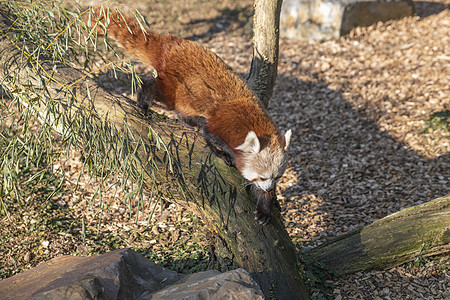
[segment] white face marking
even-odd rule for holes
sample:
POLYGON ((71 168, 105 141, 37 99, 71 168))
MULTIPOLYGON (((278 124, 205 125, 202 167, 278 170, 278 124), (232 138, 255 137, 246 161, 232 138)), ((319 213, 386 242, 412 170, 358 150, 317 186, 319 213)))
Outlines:
POLYGON ((260 188, 265 191, 269 191, 273 189, 274 185, 274 181, 270 179, 263 181, 255 181, 255 185, 259 187, 260 188))
POLYGON ((248 168, 247 168, 243 170, 242 174, 244 178, 250 181, 254 181, 258 179, 259 175, 256 171, 248 168))
POLYGON ((245 179, 254 183, 256 186, 265 191, 269 191, 273 189, 276 182, 269 173, 258 174, 255 170, 249 168, 245 168, 247 169, 244 169, 242 174, 245 179))

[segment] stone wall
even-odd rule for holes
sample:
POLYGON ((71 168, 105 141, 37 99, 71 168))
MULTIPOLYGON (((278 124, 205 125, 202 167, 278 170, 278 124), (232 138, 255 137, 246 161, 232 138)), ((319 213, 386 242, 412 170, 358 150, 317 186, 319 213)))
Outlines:
POLYGON ((280 37, 297 40, 324 40, 337 38, 348 33, 354 28, 358 26, 368 26, 379 21, 385 21, 414 15, 414 8, 412 0, 400 0, 396 1, 388 0, 384 1, 376 0, 284 0, 282 7, 280 25, 280 37))

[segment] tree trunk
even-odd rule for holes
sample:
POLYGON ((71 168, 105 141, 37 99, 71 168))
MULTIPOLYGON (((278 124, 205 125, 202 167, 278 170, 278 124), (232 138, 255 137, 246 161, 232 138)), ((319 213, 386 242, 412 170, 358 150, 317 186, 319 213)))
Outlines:
POLYGON ((429 202, 403 210, 376 221, 360 230, 344 235, 330 242, 310 250, 307 255, 315 261, 320 261, 333 270, 340 274, 347 274, 374 269, 387 269, 414 259, 419 256, 430 256, 450 252, 450 195, 429 202))
POLYGON ((279 28, 282 0, 255 0, 255 8, 253 29, 254 33, 253 42, 254 47, 253 52, 253 57, 249 74, 247 79, 247 83, 258 97, 266 108, 271 97, 277 74, 279 43, 279 28))
MULTIPOLYGON (((181 125, 176 121, 164 119, 154 114, 149 116, 143 115, 134 103, 126 98, 109 94, 92 81, 78 79, 83 78, 84 73, 65 65, 55 65, 44 57, 39 57, 39 66, 33 58, 27 62, 21 54, 22 45, 13 46, 7 37, 2 36, 0 42, 0 57, 2 84, 5 90, 12 91, 18 89, 29 91, 29 99, 39 91, 43 91, 41 97, 51 98, 52 105, 56 103, 54 115, 48 116, 45 100, 41 100, 39 106, 30 102, 26 104, 33 108, 41 119, 63 132, 65 126, 80 124, 77 134, 81 142, 88 140, 92 135, 106 128, 111 132, 111 128, 116 128, 116 132, 102 136, 106 142, 111 143, 121 152, 137 150, 136 159, 139 163, 133 163, 137 177, 144 171, 144 191, 149 193, 156 185, 163 198, 189 208, 199 214, 210 230, 215 233, 226 250, 219 254, 228 258, 232 264, 245 268, 260 285, 266 296, 273 296, 279 299, 307 299, 308 295, 303 280, 294 245, 284 228, 279 208, 275 208, 272 220, 268 225, 262 226, 255 222, 253 212, 256 202, 237 169, 228 167, 221 159, 214 156, 198 133, 181 125), (127 145, 120 136, 126 134, 131 134, 132 145, 127 145), (158 168, 157 176, 151 175, 155 171, 147 161, 153 161, 158 168), (161 139, 167 150, 161 150, 161 139), (38 70, 39 75, 34 72, 32 65, 38 70)), ((2 19, 0 25, 4 29, 6 20, 2 19)))

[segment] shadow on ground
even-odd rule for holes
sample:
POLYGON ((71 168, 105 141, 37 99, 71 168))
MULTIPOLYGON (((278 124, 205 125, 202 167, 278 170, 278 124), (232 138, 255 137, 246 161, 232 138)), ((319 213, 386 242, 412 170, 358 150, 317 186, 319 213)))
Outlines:
POLYGON ((291 148, 291 164, 297 177, 297 183, 281 191, 287 208, 298 208, 297 218, 305 218, 310 221, 305 223, 303 229, 311 225, 311 221, 316 226, 321 226, 325 232, 320 234, 326 239, 339 235, 353 228, 360 227, 404 208, 416 205, 449 194, 450 188, 444 183, 450 175, 450 153, 431 159, 421 156, 402 142, 395 139, 387 132, 380 129, 364 112, 355 109, 340 92, 328 88, 325 82, 314 83, 301 81, 296 78, 285 77, 281 74, 277 80, 276 90, 269 108, 281 103, 285 97, 297 98, 298 102, 286 109, 290 112, 285 116, 293 131, 293 140, 291 148), (311 209, 311 201, 316 201, 315 209, 311 209))
POLYGON ((449 6, 441 3, 439 3, 428 1, 416 1, 414 2, 415 14, 420 17, 424 18, 437 14, 449 8, 449 6))

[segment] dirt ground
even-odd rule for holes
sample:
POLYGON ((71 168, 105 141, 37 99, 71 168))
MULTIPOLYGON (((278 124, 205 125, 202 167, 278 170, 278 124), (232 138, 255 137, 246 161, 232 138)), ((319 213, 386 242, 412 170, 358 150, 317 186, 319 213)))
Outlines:
MULTIPOLYGON (((450 110, 450 0, 438 0, 430 2, 415 1, 416 16, 356 29, 337 40, 315 42, 280 40, 280 53, 277 83, 268 110, 281 131, 293 130, 289 166, 278 187, 278 195, 287 229, 294 241, 306 246, 315 246, 349 231, 359 228, 394 212, 446 195, 450 192, 450 133, 444 128, 434 128, 429 121, 433 113, 450 110)), ((92 183, 83 183, 75 195, 60 196, 54 199, 60 207, 72 207, 72 216, 83 215, 83 223, 74 217, 66 221, 74 223, 72 236, 50 235, 36 246, 43 254, 29 254, 10 251, 8 263, 31 267, 38 257, 44 259, 60 254, 101 252, 124 245, 154 253, 176 253, 171 244, 191 242, 192 250, 180 256, 180 261, 187 258, 207 260, 205 246, 201 242, 203 238, 201 220, 172 204, 164 212, 156 209, 151 224, 156 225, 149 233, 144 228, 147 221, 129 222, 135 216, 127 215, 124 204, 112 203, 99 229, 112 232, 120 229, 123 233, 106 246, 95 241, 102 237, 82 240, 74 234, 84 227, 87 234, 96 232, 95 209, 88 210, 92 189, 92 183)), ((252 51, 251 36, 252 0, 207 1, 203 0, 176 1, 152 1, 134 1, 128 9, 138 9, 147 19, 153 30, 173 33, 199 42, 215 52, 238 72, 244 74, 249 71, 252 51)), ((336 299, 450 299, 449 256, 426 258, 388 270, 359 273, 334 281, 335 286, 329 297, 336 299)), ((70 160, 61 163, 67 172, 67 185, 73 184, 82 165, 75 154, 70 160)), ((110 87, 119 93, 129 94, 128 86, 111 83, 110 87)), ((78 1, 88 5, 99 1, 78 1)), ((149 211, 158 206, 150 204, 149 211)))

